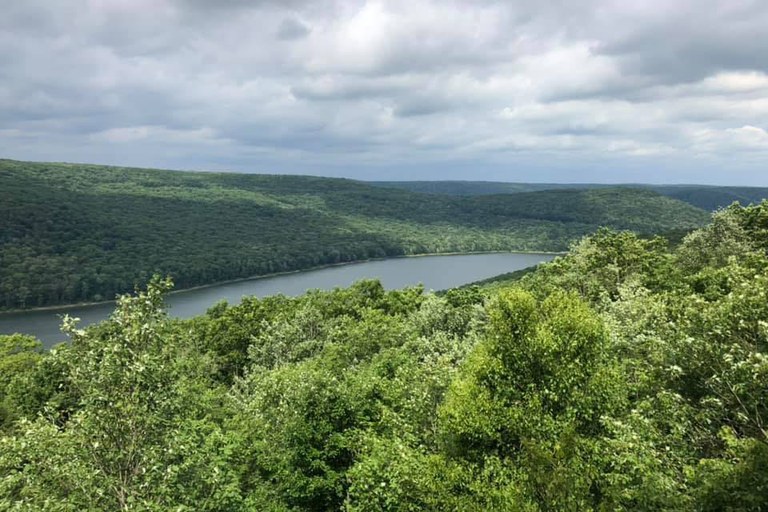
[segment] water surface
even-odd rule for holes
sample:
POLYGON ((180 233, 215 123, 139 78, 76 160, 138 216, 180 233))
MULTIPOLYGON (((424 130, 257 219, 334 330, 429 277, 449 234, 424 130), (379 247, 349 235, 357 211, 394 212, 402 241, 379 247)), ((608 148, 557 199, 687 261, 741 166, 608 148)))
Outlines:
MULTIPOLYGON (((231 304, 238 304, 242 297, 254 295, 260 297, 278 294, 293 296, 300 295, 311 289, 329 290, 338 287, 345 287, 360 279, 369 278, 379 279, 388 290, 422 283, 426 290, 440 290, 450 288, 528 267, 553 259, 550 254, 492 253, 486 254, 431 256, 391 259, 358 263, 223 284, 169 294, 167 300, 170 316, 187 318, 202 314, 217 301, 226 300, 231 304)), ((85 306, 75 306, 61 309, 0 314, 0 334, 19 332, 36 336, 49 346, 67 338, 59 332, 60 318, 64 313, 80 318, 82 326, 105 319, 114 308, 113 303, 85 306)))

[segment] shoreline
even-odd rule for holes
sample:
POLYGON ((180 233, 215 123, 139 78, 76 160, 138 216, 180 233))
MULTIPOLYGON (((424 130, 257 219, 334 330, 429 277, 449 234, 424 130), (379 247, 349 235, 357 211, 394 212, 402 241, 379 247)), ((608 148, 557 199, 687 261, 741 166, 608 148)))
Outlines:
MULTIPOLYGON (((169 292, 169 295, 179 294, 224 285, 276 277, 336 267, 380 261, 408 258, 473 255, 492 254, 537 254, 558 256, 567 254, 567 252, 539 251, 508 251, 500 250, 498 251, 454 252, 428 253, 413 254, 364 259, 326 264, 300 269, 267 274, 232 279, 180 289, 175 289, 169 292)), ((116 303, 116 299, 92 302, 84 302, 19 309, 12 309, 0 311, 0 317, 13 314, 52 311, 64 311, 77 308, 110 304, 116 303)))

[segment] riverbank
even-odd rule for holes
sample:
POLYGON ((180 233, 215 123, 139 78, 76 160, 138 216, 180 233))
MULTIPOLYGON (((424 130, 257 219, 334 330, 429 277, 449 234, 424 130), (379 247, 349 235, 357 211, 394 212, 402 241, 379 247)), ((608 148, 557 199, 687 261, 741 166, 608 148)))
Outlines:
MULTIPOLYGON (((176 295, 219 286, 277 277, 343 266, 407 258, 463 256, 490 254, 550 255, 557 256, 568 254, 565 252, 539 251, 477 251, 475 252, 458 252, 424 253, 392 256, 379 258, 371 258, 326 264, 288 271, 239 278, 221 281, 179 289, 172 290, 168 295, 176 295)), ((60 312, 64 313, 68 310, 101 305, 115 304, 117 299, 100 301, 84 302, 29 308, 20 308, 1 310, 0 316, 23 313, 42 312, 60 312)))
MULTIPOLYGON (((167 315, 175 319, 187 319, 206 314, 210 307, 222 301, 234 307, 245 297, 262 298, 279 295, 296 298, 312 290, 329 291, 338 288, 345 288, 362 279, 377 279, 388 291, 411 286, 420 286, 427 291, 444 290, 530 266, 553 259, 556 255, 539 253, 498 253, 422 256, 383 259, 352 264, 334 265, 326 268, 271 276, 182 291, 166 296, 167 315)), ((81 328, 103 321, 113 313, 115 304, 103 302, 95 305, 40 311, 25 311, 0 315, 0 334, 25 333, 40 339, 47 348, 67 339, 60 331, 62 314, 80 319, 81 328)))

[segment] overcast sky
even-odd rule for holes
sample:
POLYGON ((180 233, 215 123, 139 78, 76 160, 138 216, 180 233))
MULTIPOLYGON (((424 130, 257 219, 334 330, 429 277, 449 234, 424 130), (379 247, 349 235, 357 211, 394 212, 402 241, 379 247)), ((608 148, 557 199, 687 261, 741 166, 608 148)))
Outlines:
POLYGON ((189 169, 314 174, 370 179, 473 179, 515 181, 609 182, 685 182, 768 185, 768 3, 764 0, 504 0, 309 1, 295 0, 2 0, 0 19, 0 157, 189 169))

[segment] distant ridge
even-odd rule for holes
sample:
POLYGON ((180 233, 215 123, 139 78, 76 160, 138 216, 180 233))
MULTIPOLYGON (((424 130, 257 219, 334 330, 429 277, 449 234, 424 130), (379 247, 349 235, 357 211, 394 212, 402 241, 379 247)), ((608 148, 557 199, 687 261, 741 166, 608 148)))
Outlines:
POLYGON ((604 226, 649 234, 681 234, 707 222, 709 215, 702 210, 650 190, 615 187, 583 190, 552 190, 468 197, 437 195, 376 186, 355 180, 304 176, 190 172, 58 163, 38 163, 4 160, 0 162, 0 309, 25 308, 109 299, 147 281, 153 273, 173 276, 178 288, 372 258, 431 253, 497 251, 564 251, 573 241, 604 226))
POLYGON ((473 196, 503 194, 511 194, 549 190, 575 189, 636 188, 648 189, 669 197, 681 200, 699 208, 710 211, 727 206, 737 201, 743 205, 758 203, 764 199, 768 199, 768 187, 739 187, 708 185, 607 184, 574 183, 570 184, 552 183, 521 183, 482 181, 373 181, 369 183, 375 186, 396 188, 422 193, 461 196, 473 196))

